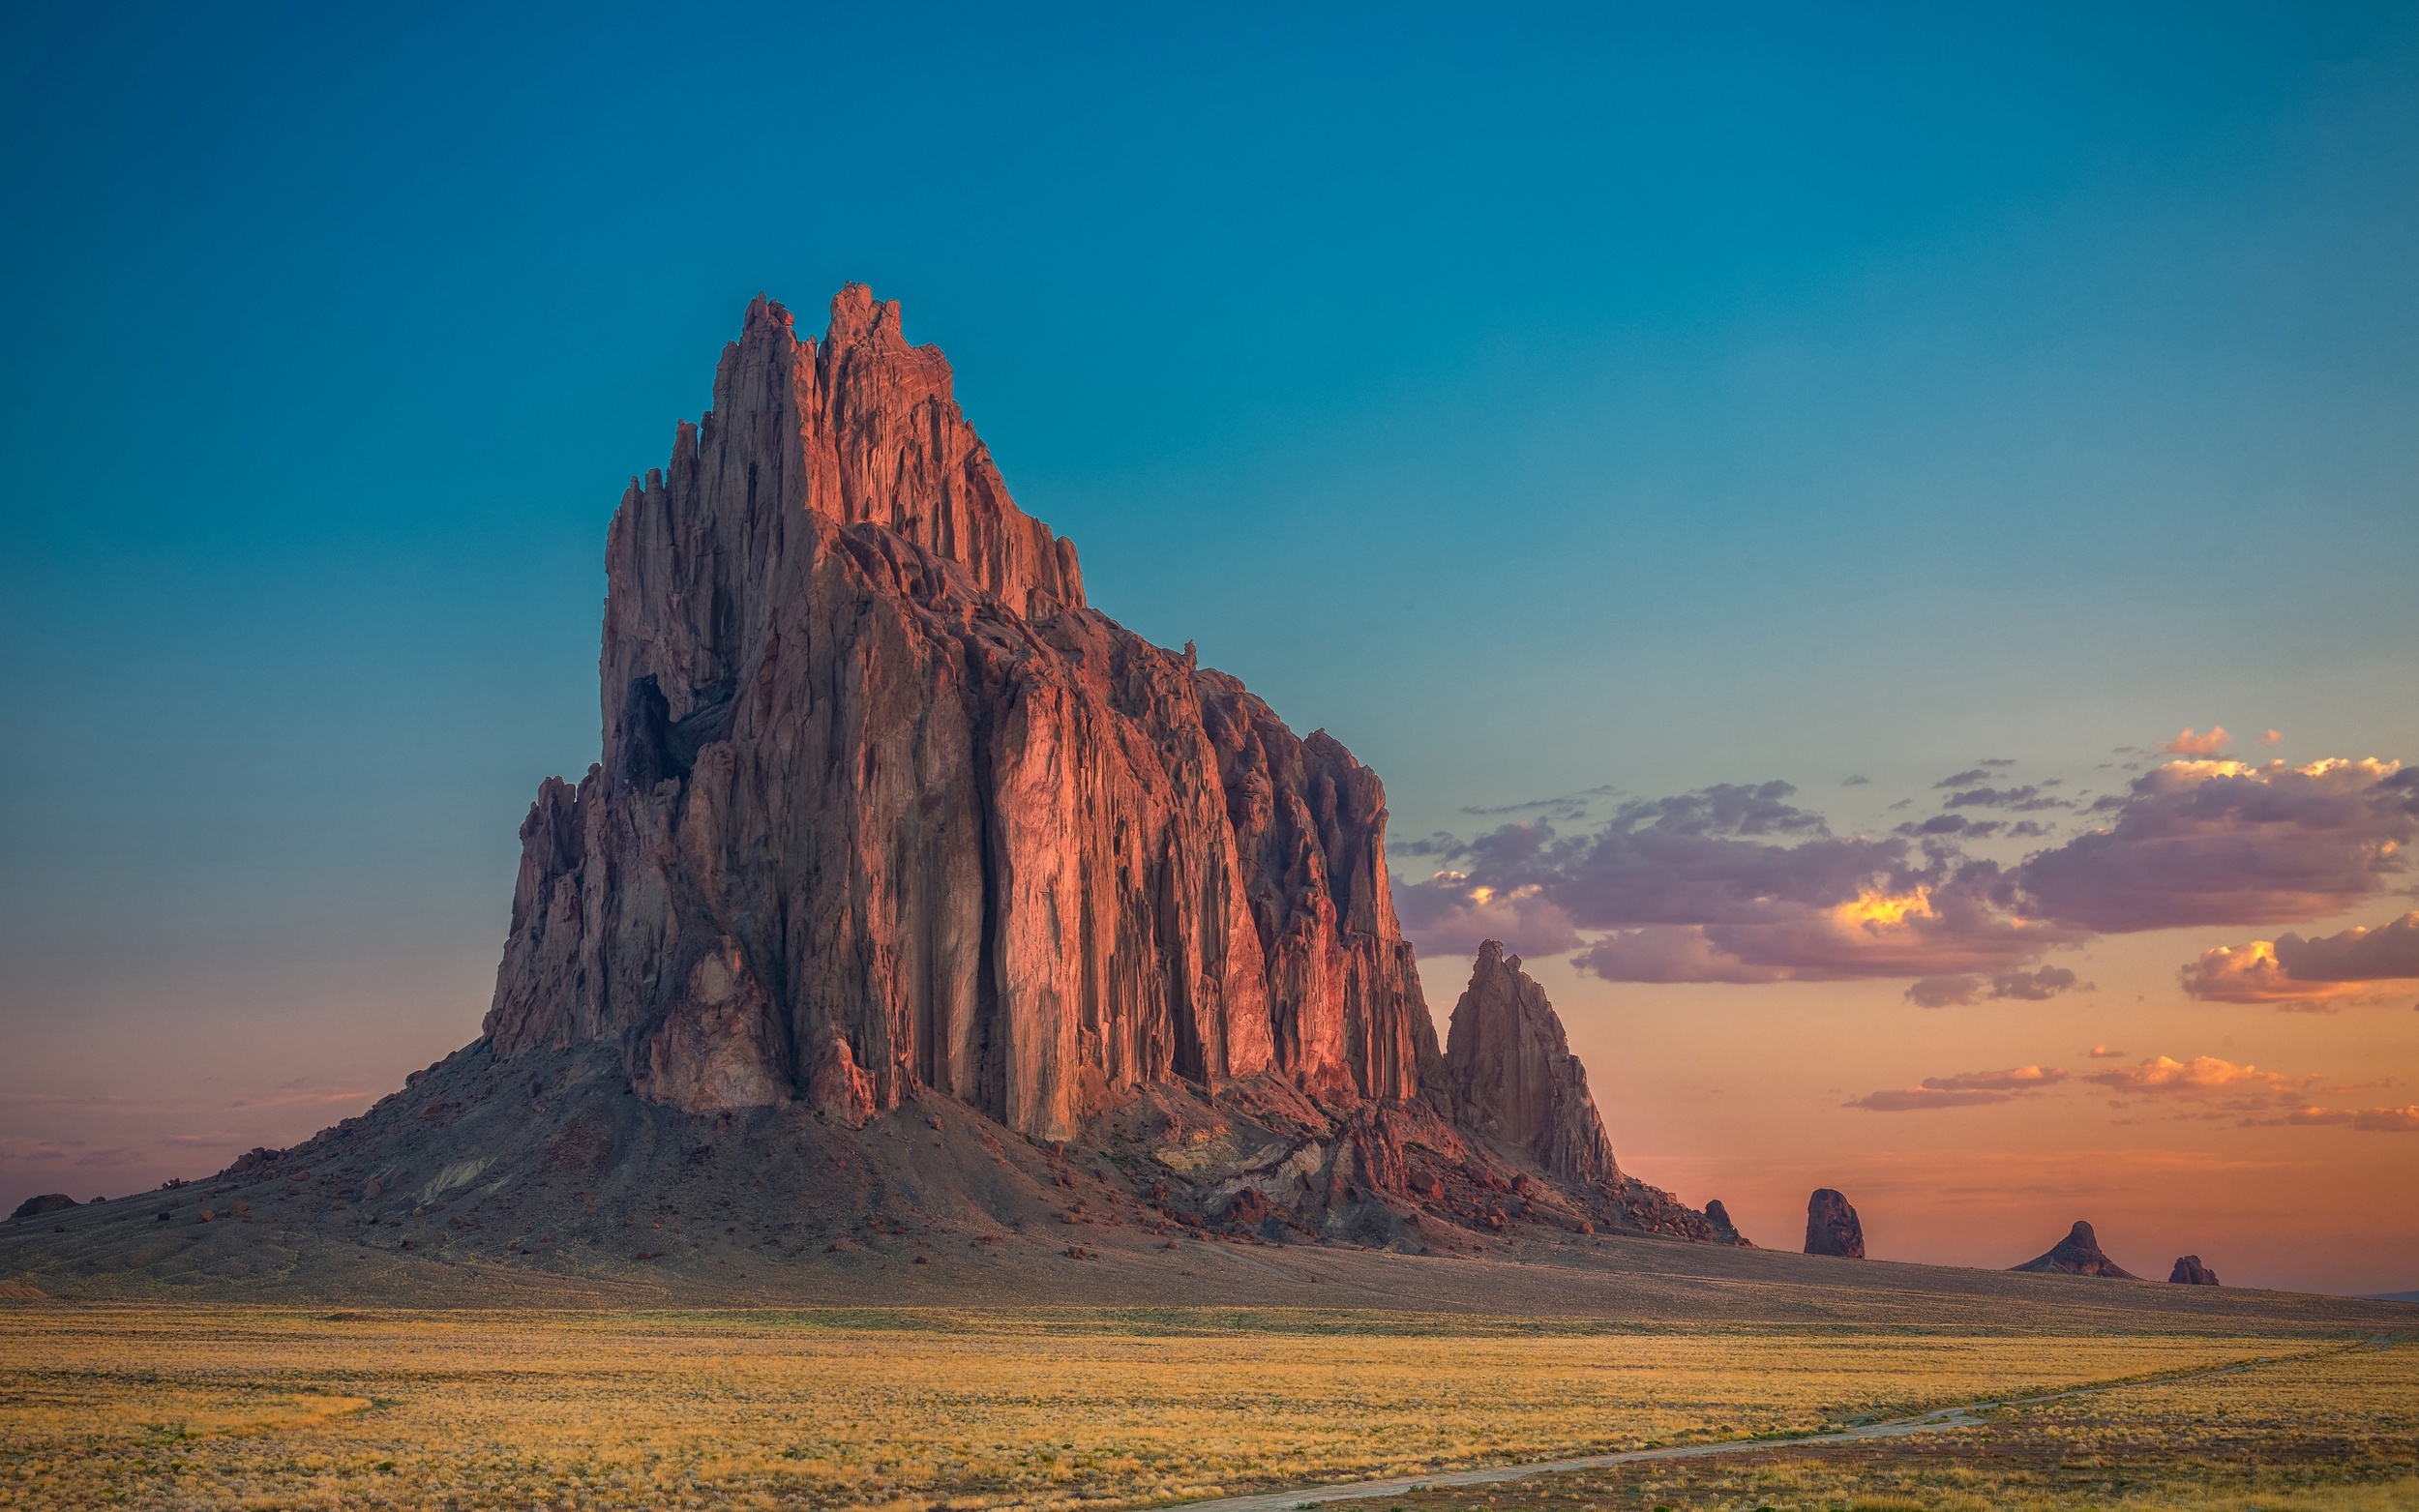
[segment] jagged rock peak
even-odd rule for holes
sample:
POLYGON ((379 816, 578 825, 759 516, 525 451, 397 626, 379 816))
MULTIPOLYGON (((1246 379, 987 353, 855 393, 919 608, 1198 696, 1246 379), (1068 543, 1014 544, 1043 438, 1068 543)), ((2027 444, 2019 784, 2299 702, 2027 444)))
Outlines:
POLYGON ((1553 1175, 1580 1183, 1618 1182, 1622 1177, 1587 1084, 1584 1067, 1568 1050, 1563 1025, 1539 985, 1521 971, 1519 957, 1505 957, 1501 942, 1489 939, 1479 946, 1470 984, 1452 1012, 1445 1054, 1453 1120, 1467 1128, 1518 1148, 1553 1175))
POLYGON ((2029 1261, 2009 1268, 2015 1271, 2098 1276, 2119 1279, 2141 1279, 2121 1268, 2100 1250, 2091 1223, 2077 1220, 2068 1235, 2050 1250, 2029 1261))
POLYGON ((2196 1254, 2177 1258, 2168 1280, 2171 1284, 2216 1287, 2221 1285, 2216 1273, 2204 1265, 2196 1254))
POLYGON ((1813 1191, 1809 1198, 1807 1226, 1805 1253, 1860 1260, 1866 1259, 1865 1242, 1858 1214, 1841 1192, 1826 1188, 1813 1191))
POLYGON ((787 310, 760 297, 716 370, 713 411, 676 429, 671 464, 633 484, 611 526, 601 673, 604 759, 576 785, 549 779, 528 815, 509 936, 486 1030, 500 1055, 612 1043, 643 1097, 695 1113, 799 1101, 853 1126, 930 1088, 1037 1138, 1061 1139, 1149 1083, 1272 1077, 1334 1103, 1442 1097, 1435 1034, 1388 894, 1382 785, 1323 732, 1301 740, 1238 682, 1146 641, 1086 608, 1074 548, 1018 509, 953 399, 946 360, 905 341, 896 307, 852 284, 839 292, 821 343, 796 339, 787 310))

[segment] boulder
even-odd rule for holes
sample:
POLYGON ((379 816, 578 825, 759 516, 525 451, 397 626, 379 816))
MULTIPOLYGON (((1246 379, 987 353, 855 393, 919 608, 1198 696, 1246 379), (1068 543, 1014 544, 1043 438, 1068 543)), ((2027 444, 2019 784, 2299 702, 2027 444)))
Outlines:
POLYGON ((2031 1260, 2009 1268, 2015 1271, 2096 1276, 2119 1279, 2140 1279, 2122 1269, 2100 1250, 2092 1226, 2088 1222, 2076 1221, 2065 1238, 2050 1250, 2031 1260))
POLYGON ((12 1221, 63 1211, 79 1205, 75 1200, 64 1194, 52 1193, 30 1198, 19 1204, 11 1215, 12 1221))
POLYGON ((1865 1244, 1858 1213, 1839 1191, 1826 1188, 1816 1190, 1810 1195, 1805 1253, 1861 1260, 1866 1258, 1865 1244))

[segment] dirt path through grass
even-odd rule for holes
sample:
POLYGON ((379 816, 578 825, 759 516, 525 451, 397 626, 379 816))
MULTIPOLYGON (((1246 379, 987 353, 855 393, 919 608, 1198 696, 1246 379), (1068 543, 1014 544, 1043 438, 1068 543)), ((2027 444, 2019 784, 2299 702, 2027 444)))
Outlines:
POLYGON ((1310 1488, 1179 1504, 1162 1512, 1294 1512, 1325 1502, 1390 1497, 1420 1490, 1504 1483, 1550 1473, 1598 1468, 1648 1461, 1684 1459, 1898 1438, 1916 1434, 1983 1426, 1981 1414, 2003 1407, 2027 1406, 2147 1384, 2175 1384, 2234 1375, 2258 1366, 2311 1359, 2359 1349, 2390 1349, 2389 1337, 2381 1335, 2342 1349, 2262 1358, 2194 1373, 2123 1379, 2027 1397, 1983 1401, 1867 1425, 1787 1438, 1761 1438, 1645 1449, 1576 1458, 1310 1488))

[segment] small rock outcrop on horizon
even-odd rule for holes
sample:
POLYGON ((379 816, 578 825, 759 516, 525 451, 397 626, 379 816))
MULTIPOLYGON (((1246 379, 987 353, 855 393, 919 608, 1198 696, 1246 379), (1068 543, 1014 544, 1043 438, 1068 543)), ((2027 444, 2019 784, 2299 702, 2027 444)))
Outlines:
POLYGON ((2092 1227, 2088 1222, 2076 1221, 2065 1238, 2050 1250, 2029 1261, 2009 1268, 2014 1271, 2097 1276, 2118 1279, 2141 1279, 2121 1268, 2101 1250, 2092 1227))
POLYGON ((1075 547, 1020 510, 958 406, 941 351, 906 342, 897 307, 848 285, 819 341, 760 296, 719 361, 709 413, 675 428, 669 465, 633 480, 609 529, 600 675, 602 759, 575 783, 547 778, 525 818, 506 941, 482 1036, 369 1110, 288 1150, 255 1149, 194 1194, 145 1199, 147 1243, 238 1244, 248 1231, 319 1231, 447 1263, 615 1267, 633 1274, 750 1260, 847 1268, 897 1236, 956 1230, 976 1247, 1034 1240, 1049 1263, 1094 1259, 1110 1234, 1155 1253, 1181 1236, 1480 1251, 1609 1231, 1737 1244, 1736 1232, 1620 1171, 1582 1070, 1543 992, 1487 941, 1442 1047, 1389 894, 1383 785, 1324 730, 1300 737, 1237 679, 1145 640, 1090 607, 1075 547))
POLYGON ((24 1201, 9 1215, 12 1221, 68 1210, 81 1205, 65 1194, 54 1193, 37 1196, 24 1201))
POLYGON ((1506 958, 1500 941, 1481 942, 1469 986, 1453 1009, 1448 1036, 1447 1074, 1452 1118, 1461 1126, 1521 1149, 1548 1173, 1583 1185, 1619 1180, 1615 1158, 1587 1087, 1586 1071, 1568 1050, 1563 1025, 1538 984, 1522 972, 1518 956, 1506 958))
POLYGON ((1839 1191, 1826 1188, 1816 1190, 1810 1195, 1805 1253, 1860 1260, 1866 1259, 1865 1243, 1860 1221, 1855 1209, 1839 1191))
POLYGON ((2217 1287, 2221 1284, 2216 1273, 2204 1265, 2197 1255, 2178 1257, 2167 1281, 2172 1284, 2217 1287))
POLYGON ((1707 1220, 1714 1230, 1716 1242, 1751 1249, 1756 1247, 1739 1231, 1722 1201, 1716 1198, 1708 1202, 1704 1211, 1707 1220))

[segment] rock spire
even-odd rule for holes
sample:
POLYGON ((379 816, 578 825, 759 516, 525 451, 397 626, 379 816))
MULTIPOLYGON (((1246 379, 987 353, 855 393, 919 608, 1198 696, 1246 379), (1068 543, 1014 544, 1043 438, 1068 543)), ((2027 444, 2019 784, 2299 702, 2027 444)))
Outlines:
POLYGON ((1866 1259, 1865 1241, 1857 1212, 1840 1192, 1829 1188, 1816 1190, 1810 1195, 1805 1253, 1860 1260, 1866 1259))
POLYGON ((1620 1181, 1620 1171, 1587 1085, 1584 1068, 1568 1049, 1563 1025, 1539 985, 1521 970, 1519 957, 1505 957, 1501 942, 1490 939, 1480 944, 1470 983, 1453 1010, 1448 1036, 1447 1076, 1453 1120, 1466 1128, 1520 1149, 1545 1171, 1564 1179, 1588 1184, 1620 1181))

